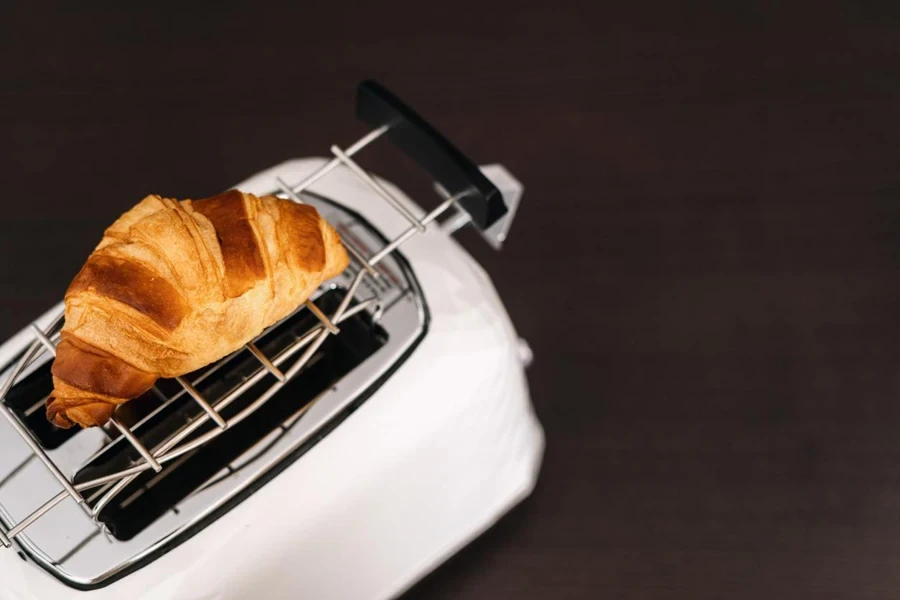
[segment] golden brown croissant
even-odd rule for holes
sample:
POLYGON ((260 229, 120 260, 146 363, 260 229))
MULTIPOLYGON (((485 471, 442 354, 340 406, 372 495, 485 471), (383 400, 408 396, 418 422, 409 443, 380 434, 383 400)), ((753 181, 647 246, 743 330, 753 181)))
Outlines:
POLYGON ((54 391, 47 402, 47 418, 59 427, 104 425, 118 406, 148 391, 158 378, 187 374, 233 352, 306 301, 322 282, 342 272, 349 260, 337 232, 312 207, 270 196, 260 197, 232 190, 207 199, 178 201, 150 195, 114 222, 70 285, 65 296, 65 321, 52 370, 54 391))

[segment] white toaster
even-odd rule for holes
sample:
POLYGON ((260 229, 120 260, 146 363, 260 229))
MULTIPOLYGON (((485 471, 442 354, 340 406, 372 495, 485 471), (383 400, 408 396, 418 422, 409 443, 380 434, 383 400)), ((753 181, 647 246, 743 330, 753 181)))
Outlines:
POLYGON ((353 259, 346 272, 323 285, 306 305, 227 358, 182 378, 161 381, 152 391, 122 407, 106 428, 60 430, 47 423, 43 408, 52 386, 49 370, 62 322, 61 302, 1 347, 0 423, 0 599, 54 599, 395 598, 494 523, 533 489, 541 464, 545 437, 531 406, 525 372, 532 353, 516 332, 487 274, 451 236, 459 227, 472 226, 497 250, 507 237, 523 188, 501 165, 478 167, 391 92, 373 80, 358 86, 357 114, 372 131, 347 149, 331 147, 332 157, 291 160, 260 173, 233 187, 259 195, 272 194, 315 205, 340 233, 353 259), (427 212, 393 185, 366 172, 352 157, 377 138, 387 139, 432 175, 439 197, 436 208, 427 212))

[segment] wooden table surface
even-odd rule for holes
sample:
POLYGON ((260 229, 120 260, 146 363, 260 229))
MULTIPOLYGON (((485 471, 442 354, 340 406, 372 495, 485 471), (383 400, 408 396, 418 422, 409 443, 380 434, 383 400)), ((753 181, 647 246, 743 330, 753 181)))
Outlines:
MULTIPOLYGON (((495 254, 470 233, 462 239, 490 272, 516 324, 537 355, 529 376, 535 405, 549 442, 536 493, 502 522, 410 592, 407 598, 730 598, 896 598, 900 592, 900 355, 900 78, 900 14, 870 1, 854 8, 824 3, 789 10, 777 3, 724 10, 715 2, 695 11, 658 5, 604 7, 592 2, 501 5, 464 1, 434 7, 427 3, 270 7, 221 7, 206 13, 109 3, 106 7, 0 7, 0 117, 3 200, 0 221, 0 340, 56 302, 108 223, 148 192, 190 197, 206 196, 286 158, 324 154, 331 143, 349 143, 365 130, 352 116, 353 88, 362 78, 375 77, 404 97, 478 162, 502 161, 528 188, 507 248, 495 254)), ((406 170, 373 154, 365 166, 403 183, 406 170)), ((416 181, 411 191, 428 194, 427 184, 416 181)))

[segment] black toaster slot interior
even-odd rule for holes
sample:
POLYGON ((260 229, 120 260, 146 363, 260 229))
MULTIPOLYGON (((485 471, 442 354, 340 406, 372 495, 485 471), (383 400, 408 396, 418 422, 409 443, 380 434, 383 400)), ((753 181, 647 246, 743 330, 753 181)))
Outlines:
MULTIPOLYGON (((331 387, 384 344, 387 339, 385 330, 372 323, 367 311, 341 322, 339 335, 329 337, 300 373, 271 398, 243 421, 202 446, 165 464, 161 473, 144 472, 119 493, 98 515, 118 540, 129 540, 199 488, 219 480, 224 469, 232 470, 231 463, 253 447, 253 455, 242 462, 241 469, 266 449, 254 447, 277 428, 284 434, 283 423, 319 394, 331 387)), ((152 448, 202 413, 200 407, 183 393, 179 398, 155 412, 136 432, 144 444, 152 448)), ((255 357, 245 351, 234 356, 195 387, 207 400, 216 401, 252 376, 261 366, 255 357)), ((267 356, 274 357, 318 323, 316 317, 303 309, 256 344, 267 356)), ((125 468, 138 458, 133 448, 123 440, 118 440, 76 474, 75 482, 84 481, 125 468)), ((275 382, 275 377, 268 375, 220 412, 226 420, 258 398, 275 382)), ((317 299, 317 304, 329 315, 336 309, 344 295, 344 290, 334 289, 317 299)), ((134 409, 138 414, 150 410, 161 400, 145 398, 146 408, 136 404, 134 409)), ((216 426, 208 423, 187 439, 192 439, 216 426)), ((284 372, 300 356, 300 352, 281 366, 284 372)), ((202 372, 185 377, 194 381, 202 372)), ((98 499, 88 494, 90 504, 98 499)))
POLYGON ((40 445, 45 449, 50 450, 57 448, 80 431, 80 427, 73 427, 69 429, 58 428, 48 421, 46 417, 46 401, 53 389, 51 370, 52 361, 47 361, 27 376, 18 380, 9 391, 4 400, 5 404, 24 422, 40 445))

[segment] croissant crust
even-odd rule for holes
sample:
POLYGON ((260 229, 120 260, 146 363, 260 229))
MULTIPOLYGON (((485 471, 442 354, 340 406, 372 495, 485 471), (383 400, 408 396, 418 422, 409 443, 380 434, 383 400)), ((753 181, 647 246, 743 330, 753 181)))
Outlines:
POLYGON ((345 270, 349 260, 337 232, 314 207, 271 196, 260 197, 234 190, 209 198, 178 201, 151 194, 118 218, 106 232, 65 293, 65 322, 52 368, 54 390, 47 402, 47 418, 61 428, 103 426, 112 416, 117 406, 148 391, 159 377, 173 377, 190 373, 235 351, 306 301, 320 284, 345 270))

